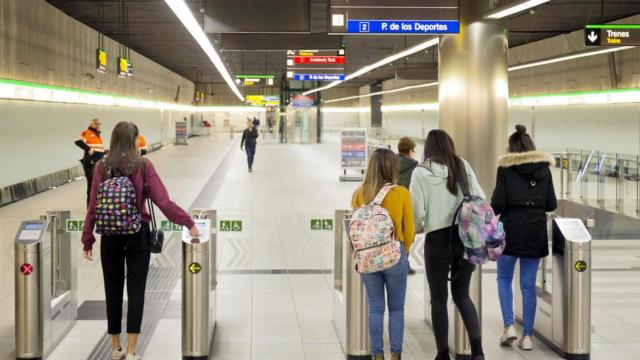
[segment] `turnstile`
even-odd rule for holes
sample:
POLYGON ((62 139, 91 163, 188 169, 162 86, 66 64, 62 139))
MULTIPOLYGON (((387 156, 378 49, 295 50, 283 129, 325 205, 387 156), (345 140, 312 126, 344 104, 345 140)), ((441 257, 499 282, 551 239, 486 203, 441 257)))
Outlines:
POLYGON ((192 209, 191 214, 194 218, 201 235, 197 238, 191 239, 188 234, 188 229, 183 229, 182 241, 183 249, 182 293, 182 354, 183 360, 208 360, 215 330, 216 316, 216 235, 214 228, 217 216, 216 210, 201 209, 192 209))
MULTIPOLYGON (((535 334, 538 338, 565 358, 571 360, 590 360, 591 340, 591 235, 581 219, 569 218, 553 218, 551 226, 552 250, 552 266, 551 293, 548 288, 547 269, 549 263, 545 257, 540 268, 540 282, 537 286, 537 308, 534 328, 535 334)), ((522 322, 522 297, 519 288, 519 273, 516 266, 514 281, 514 311, 517 319, 522 322)))
POLYGON ((350 241, 347 236, 348 225, 351 214, 349 210, 336 210, 335 214, 334 283, 333 318, 334 326, 347 360, 371 360, 371 355, 368 330, 368 310, 366 294, 360 275, 355 269, 350 241))
MULTIPOLYGON (((453 301, 452 297, 448 295, 447 307, 448 311, 449 331, 449 349, 455 359, 471 359, 471 344, 461 316, 453 301)), ((469 293, 471 299, 477 310, 480 322, 482 324, 482 266, 477 266, 471 277, 469 293)), ((424 301, 424 317, 426 322, 432 327, 431 316, 431 300, 428 282, 425 276, 424 301)), ((425 258, 425 266, 427 261, 425 258)))
POLYGON ((77 314, 77 271, 72 254, 71 235, 65 231, 65 223, 70 217, 70 211, 48 211, 41 219, 22 222, 15 239, 15 347, 16 359, 41 359, 48 355, 74 325, 77 314))

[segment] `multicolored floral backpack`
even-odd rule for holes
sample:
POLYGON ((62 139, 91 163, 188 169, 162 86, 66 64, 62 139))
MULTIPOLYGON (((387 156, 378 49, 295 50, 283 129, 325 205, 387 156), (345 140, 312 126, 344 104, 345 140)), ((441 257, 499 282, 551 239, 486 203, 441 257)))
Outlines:
POLYGON ((489 203, 480 197, 475 195, 471 195, 468 187, 468 183, 459 181, 458 183, 463 191, 464 197, 462 202, 456 212, 452 227, 458 220, 458 231, 466 252, 464 256, 471 264, 481 265, 486 263, 490 260, 495 262, 501 256, 505 248, 505 234, 503 225, 498 219, 489 203))
POLYGON ((402 244, 394 239, 394 227, 393 222, 387 210, 381 206, 384 199, 389 192, 395 185, 384 185, 371 204, 361 206, 353 211, 349 226, 349 236, 353 250, 353 254, 357 271, 364 274, 376 272, 390 268, 398 263, 401 257, 401 248, 402 244))
MULTIPOLYGON (((137 197, 135 188, 131 178, 124 176, 111 177, 100 183, 97 189, 97 200, 95 209, 96 217, 96 233, 103 235, 126 235, 138 233, 141 227, 142 217, 140 212, 137 207, 137 197)), ((111 174, 111 171, 107 171, 106 174, 111 174)))

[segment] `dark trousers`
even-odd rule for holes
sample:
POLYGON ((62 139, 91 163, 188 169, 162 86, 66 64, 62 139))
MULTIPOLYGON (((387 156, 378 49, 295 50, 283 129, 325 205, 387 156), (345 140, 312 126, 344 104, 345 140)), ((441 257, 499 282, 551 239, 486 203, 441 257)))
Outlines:
POLYGON ((245 147, 246 152, 247 156, 247 160, 249 169, 252 169, 252 166, 254 161, 256 150, 256 145, 252 145, 246 144, 245 147))
POLYGON ((90 200, 90 195, 92 186, 94 166, 95 166, 95 161, 92 160, 88 158, 86 158, 82 160, 81 161, 87 183, 87 195, 86 199, 87 207, 88 207, 90 200))
POLYGON ((148 241, 149 225, 143 221, 141 230, 138 234, 132 235, 103 236, 101 240, 101 258, 106 298, 108 325, 108 334, 121 334, 124 281, 126 276, 127 284, 128 303, 127 322, 127 333, 140 333, 141 324, 143 315, 145 291, 150 259, 150 253, 148 241))
POLYGON ((478 315, 475 307, 469 296, 469 290, 471 275, 476 267, 463 258, 464 250, 456 226, 435 231, 427 234, 425 245, 425 255, 426 271, 431 297, 431 315, 434 334, 438 351, 448 350, 448 313, 447 306, 449 274, 451 278, 451 291, 453 300, 460 313, 471 341, 477 341, 482 337, 478 315))

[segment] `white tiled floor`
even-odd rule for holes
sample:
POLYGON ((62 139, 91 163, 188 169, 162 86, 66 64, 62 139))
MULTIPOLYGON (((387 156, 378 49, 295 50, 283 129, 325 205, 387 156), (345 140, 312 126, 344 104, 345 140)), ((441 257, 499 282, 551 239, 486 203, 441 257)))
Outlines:
MULTIPOLYGON (((333 218, 334 210, 348 207, 351 193, 357 184, 339 182, 339 146, 335 143, 319 145, 280 145, 268 141, 259 143, 254 174, 247 173, 243 152, 231 149, 235 166, 228 170, 216 199, 211 199, 211 207, 217 209, 221 219, 239 219, 244 221, 244 231, 236 233, 219 233, 217 247, 218 270, 227 272, 219 275, 217 325, 213 348, 213 358, 227 360, 258 360, 269 359, 322 360, 345 359, 332 322, 333 275, 329 274, 265 274, 259 270, 327 270, 333 268, 333 231, 310 231, 310 218, 333 218), (241 270, 245 273, 229 273, 241 270)), ((631 268, 640 266, 640 248, 629 241, 603 241, 594 243, 593 359, 640 359, 640 279, 631 268)), ((184 207, 190 204, 209 177, 226 146, 210 140, 196 140, 188 147, 174 147, 152 155, 171 192, 184 207), (199 174, 196 164, 204 162, 212 166, 199 174)), ((525 353, 515 348, 498 348, 497 339, 501 326, 494 273, 483 275, 483 327, 487 359, 560 359, 539 342, 535 342, 536 351, 525 353)), ((435 353, 433 335, 423 320, 424 274, 420 273, 410 277, 406 309, 406 323, 404 359, 432 359, 435 353)), ((68 185, 0 210, 0 229, 14 228, 22 215, 37 216, 45 204, 54 205, 56 193, 66 192, 56 198, 67 202, 79 213, 82 209, 82 183, 68 185), (22 214, 8 218, 5 214, 22 214)), ((164 318, 158 324, 144 353, 145 359, 180 359, 180 319, 164 318)), ((105 330, 103 322, 81 322, 54 353, 51 359, 82 359, 105 330)), ((3 334, 12 333, 13 309, 12 281, 4 277, 0 301, 0 328, 3 334)), ((83 280, 80 284, 84 299, 102 299, 99 267, 82 264, 83 280)), ((0 358, 9 358, 11 343, 2 336, 0 358)), ((180 304, 180 287, 178 283, 171 297, 172 304, 180 304)), ((421 254, 413 254, 413 265, 422 266, 421 254)))

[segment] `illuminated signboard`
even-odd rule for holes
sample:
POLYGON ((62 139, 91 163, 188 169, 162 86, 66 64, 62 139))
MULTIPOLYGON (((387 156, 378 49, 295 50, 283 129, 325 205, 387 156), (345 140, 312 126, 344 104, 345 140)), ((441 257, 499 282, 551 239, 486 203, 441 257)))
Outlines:
POLYGON ((280 96, 275 96, 255 95, 245 95, 245 101, 249 104, 253 106, 280 106, 280 96))
POLYGON ((97 71, 103 73, 105 73, 107 69, 107 55, 105 51, 101 49, 97 49, 96 52, 96 63, 97 71))
POLYGON ((587 25, 585 29, 585 46, 640 46, 640 25, 608 25, 587 25))
POLYGON ((395 0, 382 3, 378 0, 330 0, 330 33, 337 34, 399 34, 406 35, 411 34, 420 35, 455 34, 460 32, 459 9, 459 0, 395 0))
POLYGON ((342 169, 365 169, 367 160, 367 129, 355 129, 342 129, 341 134, 341 147, 342 169))
POLYGON ((121 77, 128 77, 129 66, 128 65, 128 61, 127 59, 123 57, 119 57, 118 60, 118 76, 121 77))
POLYGON ((249 86, 258 85, 264 85, 271 86, 274 84, 274 80, 275 76, 273 75, 235 75, 236 80, 235 81, 237 85, 249 86))
POLYGON ((291 79, 304 81, 308 80, 327 81, 345 80, 345 67, 346 59, 345 48, 333 51, 329 50, 287 50, 287 77, 291 79))

